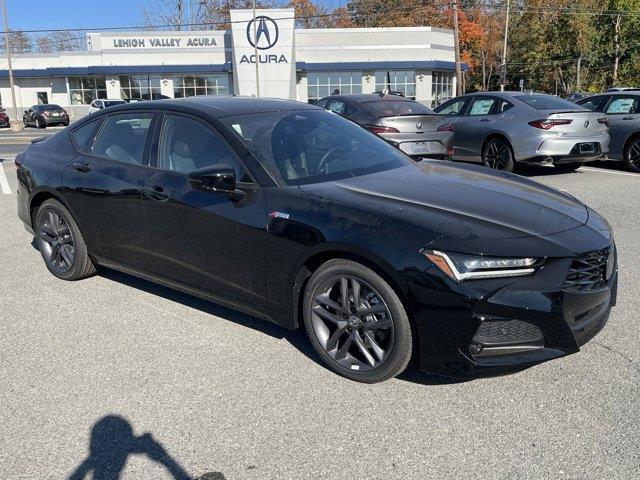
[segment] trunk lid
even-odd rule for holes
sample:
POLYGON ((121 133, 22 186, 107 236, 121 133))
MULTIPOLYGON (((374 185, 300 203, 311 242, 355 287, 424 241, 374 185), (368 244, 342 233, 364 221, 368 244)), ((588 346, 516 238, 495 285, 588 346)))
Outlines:
POLYGON ((435 132, 442 125, 447 123, 444 117, 445 116, 433 114, 434 115, 406 115, 382 117, 379 119, 382 126, 391 127, 396 129, 401 133, 412 133, 435 132))
POLYGON ((546 111, 548 120, 571 120, 571 123, 565 124, 557 124, 550 128, 549 131, 568 137, 576 137, 595 136, 600 135, 606 131, 607 127, 605 124, 599 122, 598 120, 607 117, 603 113, 579 110, 580 111, 546 111))

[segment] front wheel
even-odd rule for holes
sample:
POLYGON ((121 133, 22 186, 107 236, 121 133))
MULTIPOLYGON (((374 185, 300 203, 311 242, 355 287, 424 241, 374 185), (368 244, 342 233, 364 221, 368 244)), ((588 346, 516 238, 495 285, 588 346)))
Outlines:
POLYGON ((635 172, 640 172, 640 137, 636 137, 636 138, 632 140, 626 148, 624 153, 624 157, 627 164, 629 168, 635 172))
POLYGON ((45 201, 39 208, 36 214, 34 228, 39 249, 47 267, 52 274, 63 280, 79 280, 93 275, 96 270, 87 252, 87 247, 76 223, 68 210, 57 200, 51 199, 45 201))
POLYGON ((512 172, 514 169, 515 164, 512 151, 510 145, 504 140, 500 138, 492 138, 485 146, 482 152, 482 160, 484 165, 490 168, 512 172))
POLYGON ((412 333, 409 318, 397 294, 385 280, 372 270, 356 262, 336 258, 326 262, 315 271, 306 286, 303 305, 304 324, 309 338, 315 350, 329 368, 340 375, 359 382, 372 383, 384 381, 401 373, 409 363, 412 353, 412 333))

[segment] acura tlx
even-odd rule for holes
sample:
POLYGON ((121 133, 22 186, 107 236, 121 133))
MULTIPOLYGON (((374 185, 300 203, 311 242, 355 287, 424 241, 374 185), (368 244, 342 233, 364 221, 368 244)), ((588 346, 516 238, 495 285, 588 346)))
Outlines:
POLYGON ((101 110, 29 148, 16 158, 18 181, 18 212, 28 231, 34 234, 47 269, 61 280, 80 280, 102 267, 115 269, 258 316, 287 328, 304 328, 320 359, 332 370, 355 381, 378 382, 399 375, 413 358, 423 370, 454 376, 472 376, 520 369, 575 352, 604 326, 615 303, 618 274, 612 229, 603 217, 571 196, 522 177, 478 166, 430 161, 415 162, 375 134, 321 108, 290 101, 225 97, 195 97, 187 99, 140 102, 101 110))

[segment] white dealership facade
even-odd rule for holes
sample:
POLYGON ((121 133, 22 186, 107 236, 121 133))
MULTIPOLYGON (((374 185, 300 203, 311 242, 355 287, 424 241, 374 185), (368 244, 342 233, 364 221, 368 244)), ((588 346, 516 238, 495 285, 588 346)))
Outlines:
MULTIPOLYGON (((253 95, 309 101, 334 93, 367 93, 384 89, 404 91, 405 95, 433 105, 453 96, 455 91, 453 32, 449 30, 428 27, 304 29, 296 28, 293 9, 257 10, 255 23, 252 10, 232 10, 230 30, 194 31, 148 31, 87 33, 87 51, 50 54, 25 54, 13 56, 16 102, 20 118, 22 110, 39 103, 55 103, 67 108, 73 116, 85 114, 92 100, 101 98, 143 99, 200 95, 253 95)), ((5 57, 0 72, 0 101, 10 114, 13 106, 5 57)))

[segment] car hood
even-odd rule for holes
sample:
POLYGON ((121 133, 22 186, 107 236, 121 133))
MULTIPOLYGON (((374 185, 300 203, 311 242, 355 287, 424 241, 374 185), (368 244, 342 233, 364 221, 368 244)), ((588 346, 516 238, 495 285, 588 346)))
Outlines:
POLYGON ((425 227, 441 238, 462 241, 473 241, 479 239, 513 239, 534 236, 547 236, 584 226, 590 217, 586 206, 570 195, 519 176, 477 166, 436 161, 424 161, 416 164, 377 173, 327 183, 304 185, 300 187, 303 191, 343 205, 365 209, 425 227))

